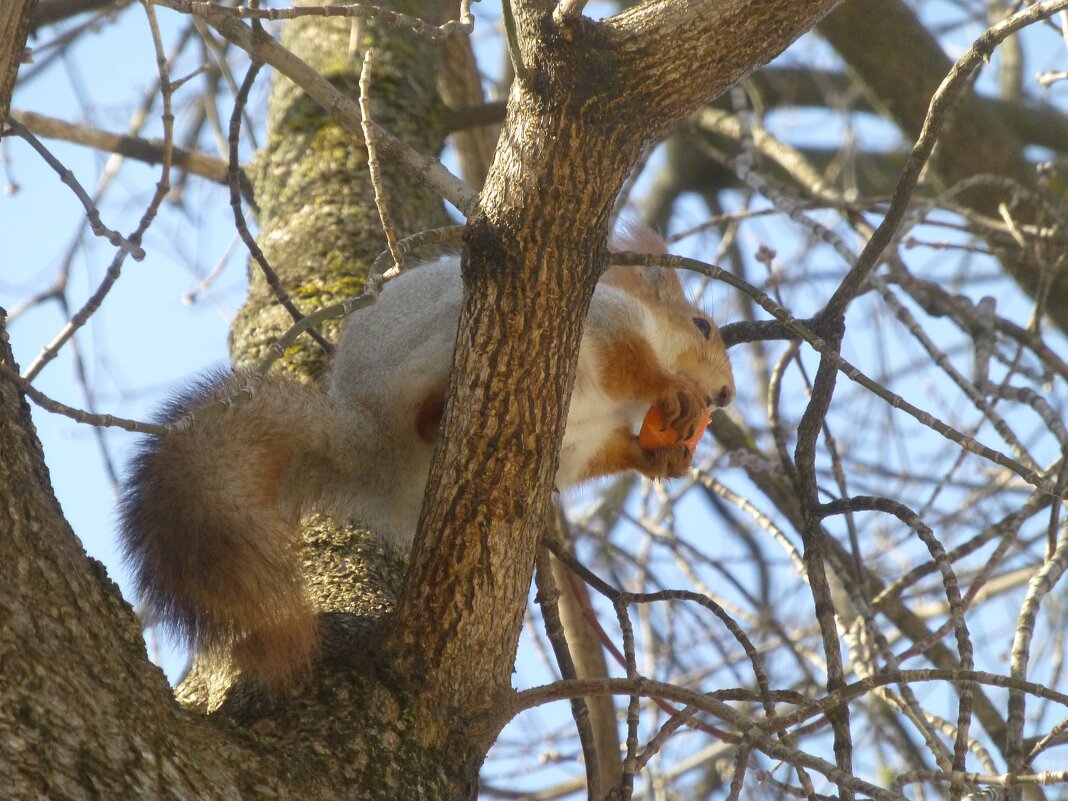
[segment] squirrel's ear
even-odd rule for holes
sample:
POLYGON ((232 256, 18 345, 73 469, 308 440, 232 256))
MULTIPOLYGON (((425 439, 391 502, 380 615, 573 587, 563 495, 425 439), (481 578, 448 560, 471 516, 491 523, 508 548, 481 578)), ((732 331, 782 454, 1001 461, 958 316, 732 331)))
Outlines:
POLYGON ((621 224, 619 229, 610 236, 608 242, 608 248, 611 253, 615 253, 629 251, 643 253, 664 254, 668 252, 664 239, 648 226, 635 220, 627 220, 621 224))
MULTIPOLYGON (((675 270, 651 266, 624 267, 613 264, 601 280, 638 296, 644 295, 665 302, 675 302, 684 296, 679 278, 675 270)), ((633 220, 628 220, 609 238, 608 247, 611 254, 628 251, 661 255, 668 253, 665 241, 647 225, 633 220)))
POLYGON ((675 270, 653 266, 631 266, 611 265, 601 278, 601 283, 618 288, 633 296, 647 298, 651 301, 657 301, 674 304, 685 298, 680 280, 675 270))

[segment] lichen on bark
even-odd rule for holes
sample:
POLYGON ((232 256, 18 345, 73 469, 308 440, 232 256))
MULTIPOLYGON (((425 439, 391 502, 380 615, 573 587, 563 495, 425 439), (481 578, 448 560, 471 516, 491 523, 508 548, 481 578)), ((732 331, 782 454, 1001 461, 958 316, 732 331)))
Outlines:
MULTIPOLYGON (((297 86, 276 75, 268 110, 268 142, 255 158, 251 176, 260 210, 258 242, 294 302, 306 313, 361 292, 370 263, 386 245, 367 174, 365 147, 297 86)), ((435 86, 440 51, 413 33, 373 22, 363 22, 354 37, 352 19, 309 17, 290 21, 283 29, 281 41, 351 98, 359 97, 358 79, 364 50, 373 46, 380 50, 371 81, 372 113, 377 122, 424 154, 437 155, 443 143, 443 108, 435 86)), ((236 365, 254 364, 292 322, 255 265, 251 265, 249 297, 232 328, 232 355, 236 365)), ((429 194, 414 178, 384 164, 383 181, 399 237, 447 223, 440 199, 429 194)), ((322 380, 328 366, 321 349, 305 336, 287 354, 287 368, 313 380, 322 380)), ((423 15, 433 12, 433 5, 410 3, 396 10, 423 15)), ((343 323, 326 325, 326 335, 335 341, 343 323)))

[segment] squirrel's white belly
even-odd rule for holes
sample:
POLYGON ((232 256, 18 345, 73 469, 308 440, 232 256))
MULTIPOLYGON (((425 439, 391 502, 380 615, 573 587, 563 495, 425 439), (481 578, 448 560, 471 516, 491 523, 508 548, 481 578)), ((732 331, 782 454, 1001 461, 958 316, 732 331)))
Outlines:
POLYGON ((556 474, 556 488, 563 489, 578 483, 585 476, 588 463, 597 457, 614 432, 623 427, 633 434, 637 433, 647 409, 646 404, 640 401, 621 402, 612 400, 593 381, 586 385, 576 384, 571 401, 556 474))

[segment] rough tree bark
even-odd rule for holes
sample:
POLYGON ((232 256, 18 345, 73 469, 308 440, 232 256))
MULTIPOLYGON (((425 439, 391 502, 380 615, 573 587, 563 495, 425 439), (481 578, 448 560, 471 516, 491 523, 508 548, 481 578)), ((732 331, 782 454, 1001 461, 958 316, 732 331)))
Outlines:
POLYGON ((757 14, 749 3, 648 3, 598 25, 580 17, 555 28, 551 2, 514 3, 513 63, 516 69, 503 135, 483 193, 479 214, 469 223, 464 260, 465 294, 443 441, 437 452, 409 572, 389 644, 397 666, 411 673, 428 672, 415 708, 464 710, 462 738, 451 716, 438 717, 419 733, 427 746, 453 748, 456 761, 473 784, 481 758, 472 759, 471 743, 495 735, 494 709, 509 692, 512 661, 563 429, 563 415, 573 379, 581 321, 604 260, 603 242, 612 201, 643 145, 778 51, 835 3, 766 3, 757 14))
POLYGON ((37 0, 13 0, 0 6, 0 125, 6 120, 9 111, 12 91, 19 66, 24 60, 26 43, 32 17, 37 5, 37 0))
MULTIPOLYGON (((0 761, 0 783, 11 798, 455 798, 475 795, 479 767, 508 714, 511 672, 537 544, 543 527, 586 306, 605 260, 603 245, 611 203, 644 144, 777 53, 837 5, 838 0, 723 1, 658 0, 598 24, 581 17, 554 20, 551 1, 512 2, 516 74, 504 130, 477 213, 467 229, 463 265, 466 288, 449 406, 410 568, 389 628, 380 627, 395 595, 401 569, 364 533, 315 526, 306 535, 306 567, 324 625, 324 656, 311 677, 286 697, 264 698, 231 677, 195 673, 178 694, 187 707, 177 706, 160 673, 147 663, 136 620, 102 570, 83 554, 53 499, 24 404, 8 383, 0 383, 0 495, 11 500, 0 519, 0 728, 8 757, 0 761)), ((272 147, 260 157, 261 240, 279 245, 268 253, 297 302, 310 307, 353 292, 361 283, 359 267, 380 247, 358 143, 325 120, 305 95, 280 80, 271 107, 272 147)), ((378 122, 432 152, 440 135, 433 84, 436 48, 372 24, 365 31, 382 49, 378 122)), ((286 40, 334 81, 353 90, 356 64, 348 54, 348 25, 327 20, 290 25, 286 40)), ((235 331, 235 361, 256 357, 286 321, 256 282, 235 331)), ((390 190, 402 232, 438 224, 440 208, 402 175, 390 190)), ((297 355, 314 379, 321 362, 310 349, 297 355)))

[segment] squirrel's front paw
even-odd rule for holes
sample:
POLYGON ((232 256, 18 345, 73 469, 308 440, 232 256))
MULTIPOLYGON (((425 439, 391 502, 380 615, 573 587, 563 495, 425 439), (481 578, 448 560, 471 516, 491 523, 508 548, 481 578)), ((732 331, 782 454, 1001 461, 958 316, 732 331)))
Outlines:
POLYGON ((697 391, 684 387, 667 392, 657 400, 664 427, 674 429, 682 442, 693 438, 695 432, 704 422, 707 418, 707 410, 708 404, 697 391))
POLYGON ((657 479, 682 477, 687 474, 692 458, 691 450, 684 444, 649 450, 642 449, 644 465, 640 471, 649 478, 657 479))

